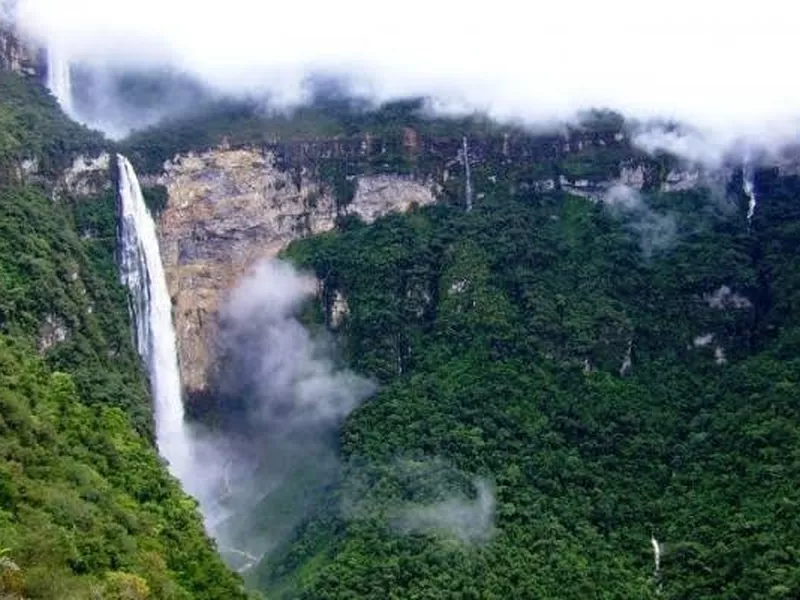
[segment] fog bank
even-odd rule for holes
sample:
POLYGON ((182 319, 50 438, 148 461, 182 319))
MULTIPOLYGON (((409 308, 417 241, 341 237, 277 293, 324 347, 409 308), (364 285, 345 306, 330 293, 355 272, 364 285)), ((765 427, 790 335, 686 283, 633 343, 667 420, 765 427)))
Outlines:
POLYGON ((705 143, 704 159, 714 149, 742 142, 774 145, 795 139, 800 111, 800 82, 792 74, 798 43, 795 29, 800 9, 789 0, 767 0, 744 8, 680 0, 649 10, 633 0, 567 0, 557 3, 521 3, 511 0, 475 5, 447 0, 432 3, 413 0, 394 6, 360 0, 292 2, 260 2, 229 0, 224 4, 179 0, 142 0, 122 15, 118 5, 99 0, 18 0, 17 17, 21 29, 40 42, 58 47, 75 60, 113 68, 169 67, 198 78, 216 90, 234 94, 267 93, 278 103, 291 104, 306 100, 305 82, 310 74, 338 75, 350 82, 353 90, 377 101, 410 96, 431 96, 442 111, 454 112, 482 110, 495 117, 533 123, 570 117, 579 109, 607 106, 637 119, 664 118, 692 124, 705 143))

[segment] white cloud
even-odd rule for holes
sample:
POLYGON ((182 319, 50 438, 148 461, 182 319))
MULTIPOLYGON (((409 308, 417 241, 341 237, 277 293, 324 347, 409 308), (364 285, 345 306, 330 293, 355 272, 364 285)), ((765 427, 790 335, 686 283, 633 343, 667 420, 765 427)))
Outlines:
POLYGON ((390 4, 364 0, 310 0, 306 2, 231 0, 220 3, 185 0, 142 0, 128 5, 99 0, 20 0, 19 19, 25 30, 37 38, 64 46, 73 56, 114 64, 171 63, 231 92, 268 88, 287 101, 300 98, 300 82, 312 70, 351 75, 378 99, 414 94, 435 95, 443 105, 466 105, 489 110, 494 116, 521 118, 529 122, 570 115, 579 108, 605 105, 642 118, 660 116, 690 122, 728 141, 739 135, 785 137, 794 131, 800 111, 800 81, 792 75, 799 43, 795 31, 800 9, 792 0, 764 0, 749 10, 715 2, 676 0, 667 4, 629 0, 568 0, 530 3, 508 0, 480 4, 447 0, 410 0, 390 4))

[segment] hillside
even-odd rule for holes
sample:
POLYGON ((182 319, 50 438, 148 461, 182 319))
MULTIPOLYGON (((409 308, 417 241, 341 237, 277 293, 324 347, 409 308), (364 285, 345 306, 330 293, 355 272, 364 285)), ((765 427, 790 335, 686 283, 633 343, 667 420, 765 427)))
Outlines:
POLYGON ((312 268, 325 284, 327 303, 346 301, 347 313, 338 330, 350 365, 382 383, 381 392, 352 414, 340 435, 343 470, 340 482, 286 550, 273 556, 259 567, 257 580, 277 598, 794 598, 800 593, 798 562, 798 398, 796 249, 798 180, 767 169, 758 174, 759 209, 749 229, 741 194, 724 201, 706 191, 646 194, 641 212, 614 213, 613 207, 558 193, 489 197, 471 213, 443 205, 294 243, 287 253, 297 264, 312 268), (674 219, 674 234, 646 252, 654 216, 674 219), (655 568, 653 544, 658 543, 659 563, 655 568))
MULTIPOLYGON (((323 286, 319 302, 302 315, 312 331, 332 331, 341 362, 378 383, 380 392, 351 413, 328 448, 339 460, 337 476, 313 480, 308 455, 294 454, 298 471, 232 528, 243 542, 272 534, 279 541, 246 579, 275 598, 793 598, 800 593, 797 546, 798 496, 792 483, 798 476, 796 321, 797 176, 766 164, 755 175, 758 210, 749 222, 741 164, 705 174, 669 155, 648 156, 631 143, 629 126, 612 113, 600 113, 562 132, 534 134, 477 120, 431 119, 414 102, 368 110, 350 105, 312 106, 284 118, 232 107, 209 118, 171 124, 131 137, 126 150, 169 191, 161 223, 163 239, 178 242, 167 268, 187 269, 174 290, 183 297, 192 336, 215 319, 206 302, 204 277, 229 274, 225 248, 251 262, 294 241, 282 255, 314 273, 323 286), (437 204, 402 204, 405 214, 371 215, 358 192, 376 176, 437 189, 437 204), (464 136, 469 142, 475 209, 465 212, 464 136), (272 204, 290 227, 272 232, 263 207, 272 204), (277 181, 250 197, 250 184, 266 173, 277 181), (314 220, 335 211, 335 228, 316 226, 314 220), (229 216, 219 208, 227 197, 239 202, 229 216), (180 179, 187 164, 196 170, 190 182, 180 179), (285 541, 290 523, 302 523, 285 541), (301 509, 286 498, 304 499, 301 509)), ((264 384, 245 371, 236 371, 244 394, 226 395, 211 389, 192 397, 192 408, 210 422, 237 423, 261 398, 246 391, 264 384)), ((387 185, 397 206, 410 190, 387 185)))
MULTIPOLYGON (((136 133, 114 146, 66 118, 35 81, 0 73, 0 593, 16 598, 240 598, 244 592, 206 535, 195 502, 186 497, 156 454, 147 385, 132 344, 127 305, 114 260, 117 222, 111 150, 121 150, 134 162, 155 213, 188 407, 210 453, 194 466, 217 490, 213 530, 229 564, 242 570, 248 585, 269 598, 335 599, 354 598, 795 598, 800 596, 800 525, 798 397, 800 178, 785 166, 728 163, 710 171, 666 154, 648 155, 634 141, 637 125, 610 111, 593 112, 557 131, 532 131, 475 117, 433 118, 419 99, 373 107, 326 90, 295 112, 269 112, 260 103, 202 98, 188 114, 136 133), (280 278, 259 280, 255 266, 278 256, 317 278, 302 281, 289 265, 269 262, 280 278), (757 207, 749 218, 746 180, 752 167, 757 207), (246 310, 225 312, 243 284, 246 310)), ((119 86, 135 107, 169 96, 171 74, 124 78, 119 86)))
POLYGON ((152 419, 146 382, 132 344, 125 290, 119 285, 115 262, 116 198, 107 173, 95 196, 73 195, 61 183, 61 174, 78 155, 95 156, 106 144, 101 137, 69 121, 42 87, 13 73, 0 72, 0 550, 0 596, 7 598, 225 599, 243 597, 238 578, 225 568, 204 531, 195 503, 185 496, 156 453, 152 438, 152 419))

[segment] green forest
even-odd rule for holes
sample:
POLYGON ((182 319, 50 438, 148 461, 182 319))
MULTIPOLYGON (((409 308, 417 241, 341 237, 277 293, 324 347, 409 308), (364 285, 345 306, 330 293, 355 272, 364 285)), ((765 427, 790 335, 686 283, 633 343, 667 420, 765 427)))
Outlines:
POLYGON ((119 284, 115 261, 116 201, 114 192, 94 198, 50 198, 53 176, 81 152, 90 154, 102 148, 102 138, 66 119, 55 102, 40 86, 11 73, 0 73, 0 597, 10 599, 123 599, 127 600, 244 598, 240 580, 224 566, 205 532, 195 502, 184 494, 155 451, 146 381, 132 343, 125 289, 119 284), (37 181, 26 181, 18 168, 26 160, 38 161, 37 181))
MULTIPOLYGON (((466 213, 458 175, 445 186, 440 203, 365 224, 354 215, 340 217, 336 231, 292 243, 283 256, 322 281, 321 301, 301 315, 312 331, 329 330, 341 363, 378 383, 379 391, 349 415, 334 441, 341 470, 291 536, 246 574, 246 583, 265 598, 313 600, 376 599, 791 599, 800 597, 800 257, 800 178, 767 168, 757 171, 758 210, 750 223, 740 172, 725 190, 700 188, 664 194, 650 181, 632 208, 525 185, 538 178, 564 174, 598 180, 618 172, 621 162, 647 160, 666 169, 672 157, 646 158, 625 143, 566 155, 553 152, 555 135, 520 141, 527 160, 514 162, 497 143, 510 130, 477 117, 454 120, 424 118, 420 101, 396 102, 372 111, 344 99, 327 98, 291 114, 266 115, 256 106, 225 102, 133 136, 117 145, 145 172, 154 172, 176 152, 227 142, 236 145, 385 135, 396 144, 372 163, 343 152, 315 164, 345 210, 354 176, 364 172, 426 173, 466 135, 473 136, 482 163, 474 168, 475 209, 466 213), (423 151, 401 145, 408 126, 433 144, 423 151), (330 317, 341 298, 348 306, 341 323, 330 317)), ((112 191, 89 197, 55 196, 53 179, 78 155, 116 149, 100 135, 70 121, 40 84, 0 71, 0 599, 225 600, 247 597, 241 578, 226 567, 204 529, 196 503, 183 493, 156 452, 146 379, 132 343, 126 295, 116 271, 116 197, 112 191)), ((617 114, 593 113, 581 130, 589 136, 612 136, 623 126, 617 114)), ((277 517, 266 508, 254 530, 267 530, 277 517)), ((156 187, 149 203, 163 208, 164 190, 156 187)))
POLYGON ((296 535, 291 545, 259 565, 256 581, 274 598, 553 598, 796 598, 800 593, 800 494, 795 483, 800 475, 798 324, 797 225, 800 179, 764 170, 758 174, 759 208, 750 227, 745 217, 746 199, 733 188, 729 200, 719 200, 706 190, 646 195, 648 210, 675 220, 674 237, 649 254, 642 251, 651 232, 631 214, 616 214, 606 205, 560 194, 488 195, 470 214, 457 205, 442 205, 382 219, 370 227, 349 219, 341 231, 294 243, 286 255, 324 280, 328 304, 338 293, 347 298, 349 314, 338 334, 347 363, 381 383, 381 391, 352 415, 341 432, 342 476, 335 489, 296 535), (479 509, 485 484, 495 496, 491 522, 479 509), (398 514, 427 516, 417 527, 398 526, 398 514), (447 511, 467 520, 483 530, 469 531, 447 511), (655 569, 653 539, 659 548, 659 569, 655 569))

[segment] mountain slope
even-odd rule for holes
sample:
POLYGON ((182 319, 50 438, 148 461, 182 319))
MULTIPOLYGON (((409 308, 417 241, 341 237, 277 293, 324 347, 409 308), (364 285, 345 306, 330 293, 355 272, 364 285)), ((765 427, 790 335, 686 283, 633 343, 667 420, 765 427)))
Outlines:
POLYGON ((256 578, 277 597, 322 598, 643 598, 793 598, 800 593, 797 544, 800 502, 794 483, 800 475, 797 338, 795 273, 796 217, 800 180, 767 170, 758 175, 759 211, 748 229, 744 197, 734 192, 727 202, 706 191, 646 194, 639 212, 615 212, 613 203, 599 204, 561 194, 491 195, 471 213, 441 205, 293 244, 287 255, 324 280, 329 321, 333 302, 346 302, 347 314, 339 329, 350 364, 382 382, 382 391, 350 417, 340 438, 345 470, 334 494, 303 527, 290 547, 262 562, 256 578), (674 220, 671 236, 652 247, 655 217, 674 220), (483 501, 487 485, 496 504, 483 501), (656 572, 653 543, 661 554, 656 572))
POLYGON ((118 282, 114 258, 116 230, 115 193, 75 197, 60 189, 57 202, 46 196, 58 188, 62 170, 81 154, 91 156, 102 148, 103 139, 67 120, 50 96, 31 81, 9 73, 0 73, 0 352, 0 546, 5 554, 0 570, 0 595, 16 598, 243 598, 238 578, 225 567, 206 536, 195 503, 184 495, 157 455, 151 436, 152 426, 146 383, 132 344, 125 292, 118 282))

